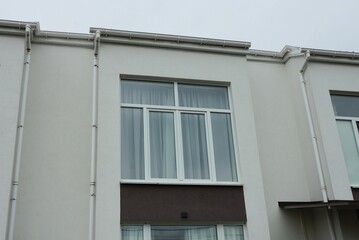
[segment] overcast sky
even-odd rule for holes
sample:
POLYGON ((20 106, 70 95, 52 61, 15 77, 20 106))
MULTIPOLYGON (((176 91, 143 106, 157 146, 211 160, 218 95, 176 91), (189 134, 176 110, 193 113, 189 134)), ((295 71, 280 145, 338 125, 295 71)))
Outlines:
POLYGON ((252 43, 252 49, 279 51, 286 45, 335 50, 359 52, 359 0, 246 0, 153 0, 71 0, 54 1, 48 0, 3 0, 0 10, 0 18, 8 20, 29 21, 38 21, 42 30, 89 33, 89 27, 97 27, 135 31, 215 38, 231 40, 248 41, 252 43))

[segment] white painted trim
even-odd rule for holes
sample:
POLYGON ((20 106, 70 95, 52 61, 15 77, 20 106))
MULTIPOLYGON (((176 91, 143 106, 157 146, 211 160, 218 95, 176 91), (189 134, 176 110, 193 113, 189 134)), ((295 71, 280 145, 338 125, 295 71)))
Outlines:
POLYGON ((213 139, 212 129, 211 118, 211 114, 208 110, 205 115, 206 119, 206 138, 208 139, 207 142, 208 161, 209 167, 210 179, 215 182, 217 181, 216 171, 215 162, 214 148, 213 139))
POLYGON ((143 108, 145 107, 151 109, 151 110, 155 109, 159 109, 171 111, 175 111, 175 110, 188 112, 203 113, 208 112, 206 111, 221 113, 231 113, 230 109, 222 109, 202 108, 189 107, 171 106, 158 105, 142 104, 137 104, 125 103, 121 103, 121 107, 143 108))
POLYGON ((224 181, 219 182, 215 182, 208 180, 200 180, 186 179, 182 180, 176 179, 151 179, 147 181, 142 179, 136 180, 138 179, 124 179, 120 181, 120 184, 145 184, 166 185, 193 185, 220 186, 243 186, 243 183, 239 182, 222 182, 224 181))
POLYGON ((144 176, 145 180, 149 180, 150 178, 151 171, 150 146, 150 141, 149 122, 149 113, 148 108, 145 107, 142 109, 143 113, 143 127, 144 133, 143 131, 144 137, 144 176))

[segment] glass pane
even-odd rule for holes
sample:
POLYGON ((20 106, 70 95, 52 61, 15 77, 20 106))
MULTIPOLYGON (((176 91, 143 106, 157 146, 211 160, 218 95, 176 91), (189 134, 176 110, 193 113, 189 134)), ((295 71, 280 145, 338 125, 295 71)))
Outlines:
POLYGON ((150 112, 149 118, 150 124, 150 145, 151 177, 156 178, 176 178, 177 174, 176 173, 175 142, 174 129, 174 118, 173 113, 163 112, 150 112))
POLYGON ((224 109, 229 109, 229 105, 227 91, 227 87, 207 86, 194 85, 182 84, 178 84, 179 102, 180 106, 189 107, 207 108, 224 109))
POLYGON ((209 171, 208 160, 207 147, 205 127, 205 119, 203 114, 193 114, 181 113, 182 132, 183 152, 184 165, 185 179, 209 179, 209 171))
POLYGON ((122 226, 121 229, 122 240, 143 240, 143 227, 141 226, 122 226))
POLYGON ((123 179, 144 179, 144 141, 143 118, 143 113, 142 109, 136 108, 122 108, 121 111, 121 173, 123 179))
POLYGON ((237 181, 237 175, 235 159, 233 139, 232 135, 231 120, 229 114, 215 113, 211 113, 212 132, 213 138, 214 153, 215 157, 216 176, 218 181, 237 181))
POLYGON ((359 154, 351 121, 347 121, 337 120, 337 124, 343 152, 346 163, 347 168, 349 177, 351 184, 355 185, 359 185, 359 154))
POLYGON ((216 240, 217 238, 216 230, 215 226, 152 226, 151 229, 151 240, 216 240))
POLYGON ((243 226, 238 225, 236 226, 224 226, 224 234, 225 240, 244 240, 243 226))
POLYGON ((331 95, 331 98, 334 110, 336 116, 344 116, 355 117, 359 117, 359 96, 339 95, 331 95))
POLYGON ((157 105, 169 105, 174 106, 174 87, 173 83, 146 82, 142 81, 137 81, 121 80, 121 99, 122 103, 144 104, 157 105))

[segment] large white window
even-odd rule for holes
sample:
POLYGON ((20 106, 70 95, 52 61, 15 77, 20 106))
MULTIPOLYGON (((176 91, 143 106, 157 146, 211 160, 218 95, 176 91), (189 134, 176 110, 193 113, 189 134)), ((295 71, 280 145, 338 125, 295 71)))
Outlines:
POLYGON ((232 131, 231 113, 228 95, 228 86, 210 86, 176 83, 121 80, 121 172, 123 180, 169 181, 232 182, 238 182, 238 175, 232 131))
POLYGON ((197 226, 172 226, 140 225, 122 225, 121 230, 122 240, 244 240, 243 225, 219 225, 197 226))
POLYGON ((358 131, 359 121, 359 96, 349 95, 342 95, 332 94, 331 97, 334 110, 336 117, 336 121, 338 129, 342 147, 343 152, 348 172, 349 179, 352 186, 359 186, 359 135, 358 131))

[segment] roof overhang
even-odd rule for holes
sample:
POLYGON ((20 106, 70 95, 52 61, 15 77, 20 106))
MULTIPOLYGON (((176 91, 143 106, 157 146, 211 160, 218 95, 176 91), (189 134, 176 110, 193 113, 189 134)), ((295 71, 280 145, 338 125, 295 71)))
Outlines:
POLYGON ((278 202, 278 206, 283 209, 313 209, 317 208, 338 209, 359 209, 359 201, 355 200, 331 200, 327 202, 317 201, 280 201, 278 202))

